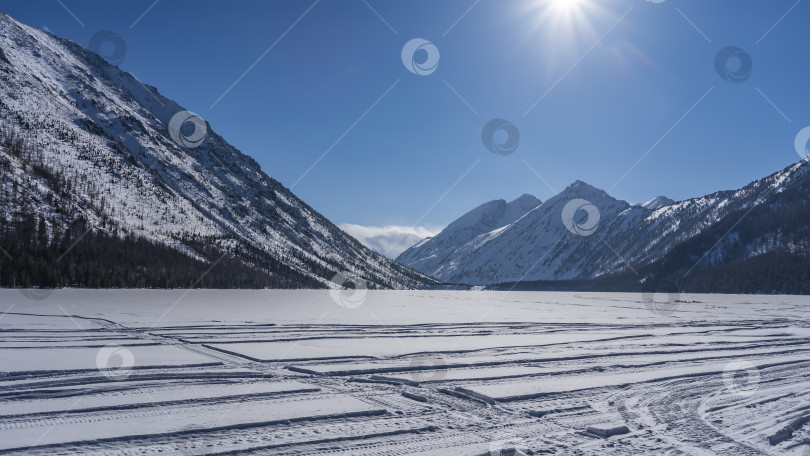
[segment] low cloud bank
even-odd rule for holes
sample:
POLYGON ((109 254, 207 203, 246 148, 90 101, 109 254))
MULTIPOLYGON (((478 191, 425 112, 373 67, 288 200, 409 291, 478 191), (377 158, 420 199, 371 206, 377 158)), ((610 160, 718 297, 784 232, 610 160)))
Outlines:
POLYGON ((423 227, 391 226, 379 227, 355 225, 356 224, 342 224, 338 226, 347 233, 357 239, 367 247, 392 259, 395 258, 405 250, 422 240, 428 237, 434 236, 442 230, 423 227))

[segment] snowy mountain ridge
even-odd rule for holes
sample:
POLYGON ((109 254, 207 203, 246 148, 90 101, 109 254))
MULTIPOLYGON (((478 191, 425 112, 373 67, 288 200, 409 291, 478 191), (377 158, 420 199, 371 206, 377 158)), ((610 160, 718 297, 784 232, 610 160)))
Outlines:
POLYGON ((664 196, 657 196, 646 202, 640 205, 643 207, 648 209, 655 210, 659 209, 663 207, 671 205, 675 203, 675 201, 671 199, 664 196))
MULTIPOLYGON (((397 260, 424 273, 448 282, 481 285, 526 281, 556 281, 590 279, 650 264, 662 258, 675 247, 705 231, 728 216, 770 204, 778 211, 774 198, 789 188, 803 185, 810 177, 810 164, 805 160, 738 190, 717 192, 703 197, 676 202, 664 197, 657 197, 644 204, 633 206, 581 181, 577 181, 558 194, 509 224, 455 243, 425 242, 406 250, 397 260)), ((775 233, 762 233, 761 240, 745 248, 753 255, 795 245, 806 246, 802 239, 774 242, 775 233)), ((434 239, 458 239, 455 230, 437 235, 434 239)), ((467 220, 479 211, 480 206, 458 220, 467 220)), ((456 221, 447 228, 455 227, 456 221)))
POLYGON ((434 272, 456 256, 458 250, 472 243, 480 237, 498 230, 511 224, 542 204, 540 200, 531 195, 525 194, 510 202, 503 200, 494 200, 483 204, 463 215, 449 225, 439 234, 433 237, 423 240, 400 255, 396 260, 404 264, 410 264, 413 269, 434 272))
POLYGON ((93 230, 117 237, 138 236, 201 259, 205 257, 194 245, 203 243, 252 267, 263 268, 266 263, 288 268, 322 286, 330 286, 330 278, 343 270, 366 280, 371 288, 413 288, 436 282, 374 253, 332 224, 265 173, 253 159, 241 153, 200 120, 198 126, 208 131, 199 146, 184 147, 172 135, 186 138, 188 123, 171 132, 170 120, 185 109, 78 44, 22 24, 0 12, 0 127, 22 138, 27 148, 37 150, 37 160, 23 160, 0 147, 5 174, 2 184, 12 201, 6 201, 1 216, 8 220, 28 214, 37 214, 52 238, 80 218, 93 230), (76 182, 69 196, 62 198, 56 181, 76 182), (45 170, 35 176, 30 168, 45 170))

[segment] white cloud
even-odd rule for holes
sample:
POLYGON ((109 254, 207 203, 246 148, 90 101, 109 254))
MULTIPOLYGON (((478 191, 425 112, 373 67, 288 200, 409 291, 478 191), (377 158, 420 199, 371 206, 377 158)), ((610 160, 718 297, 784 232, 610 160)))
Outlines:
POLYGON ((390 258, 395 258, 405 250, 427 237, 436 236, 442 229, 431 229, 427 227, 388 226, 382 227, 364 226, 352 224, 342 224, 338 226, 344 231, 358 240, 367 247, 390 258))

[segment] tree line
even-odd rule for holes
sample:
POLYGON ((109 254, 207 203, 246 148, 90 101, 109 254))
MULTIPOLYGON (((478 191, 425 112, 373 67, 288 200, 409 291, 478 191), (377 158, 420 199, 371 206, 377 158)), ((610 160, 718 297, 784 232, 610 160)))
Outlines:
POLYGON ((231 244, 227 236, 174 235, 172 241, 186 251, 172 247, 129 231, 108 214, 107 202, 86 182, 48 165, 34 137, 0 124, 0 251, 0 287, 188 288, 323 288, 319 281, 258 250, 247 247, 220 247, 231 244), (90 196, 81 199, 76 194, 77 189, 90 196))

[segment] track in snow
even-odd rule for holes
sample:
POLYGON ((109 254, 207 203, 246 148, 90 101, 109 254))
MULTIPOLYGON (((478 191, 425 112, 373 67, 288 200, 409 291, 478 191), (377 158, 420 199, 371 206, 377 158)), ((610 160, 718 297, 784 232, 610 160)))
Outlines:
MULTIPOLYGON (((700 314, 709 304, 686 308, 681 317, 621 318, 634 302, 606 294, 602 300, 589 296, 583 303, 597 313, 609 308, 617 318, 590 322, 576 318, 545 321, 542 317, 491 321, 372 323, 270 321, 258 323, 227 319, 179 324, 176 319, 154 327, 117 320, 121 313, 67 316, 42 303, 10 310, 0 322, 0 454, 321 454, 346 455, 467 454, 513 454, 514 448, 526 453, 580 455, 644 454, 679 455, 807 455, 810 427, 801 420, 810 413, 810 330, 800 306, 760 305, 761 320, 742 312, 700 314), (603 438, 586 430, 623 426, 630 432, 603 438)), ((511 295, 531 304, 540 294, 515 294, 511 295)), ((735 298, 725 297, 726 309, 735 298)))

